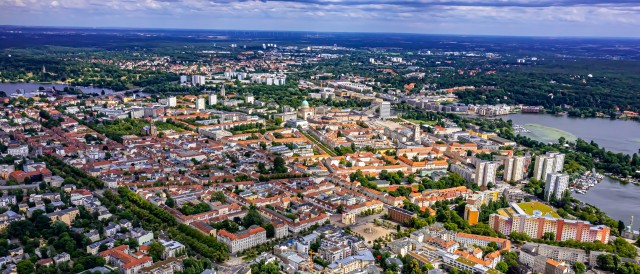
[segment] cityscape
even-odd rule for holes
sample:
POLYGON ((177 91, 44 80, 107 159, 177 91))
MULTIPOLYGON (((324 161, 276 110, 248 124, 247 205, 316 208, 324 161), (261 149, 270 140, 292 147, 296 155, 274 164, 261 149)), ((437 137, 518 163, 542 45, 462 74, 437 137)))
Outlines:
POLYGON ((433 36, 416 34, 333 33, 82 28, 6 26, 0 26, 0 237, 0 272, 5 273, 243 274, 272 273, 390 274, 394 273, 463 274, 532 273, 557 274, 610 273, 640 273, 640 227, 634 218, 640 216, 640 147, 638 127, 640 107, 640 44, 634 39, 433 36), (587 131, 562 125, 563 121, 593 123, 587 131))

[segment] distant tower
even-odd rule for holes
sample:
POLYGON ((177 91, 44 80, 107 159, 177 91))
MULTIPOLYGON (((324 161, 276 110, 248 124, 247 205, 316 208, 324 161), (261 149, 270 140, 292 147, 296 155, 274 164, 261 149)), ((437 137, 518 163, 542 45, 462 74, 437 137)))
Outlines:
POLYGON ((220 91, 220 93, 221 97, 225 97, 226 92, 225 90, 225 86, 223 83, 220 91))
POLYGON ((414 124, 414 131, 413 136, 414 140, 413 141, 417 143, 420 143, 421 139, 420 125, 416 124, 415 126, 414 124))
POLYGON ((42 67, 42 73, 46 73, 46 69, 44 65, 42 67))
POLYGON ((157 128, 154 123, 154 119, 151 119, 150 122, 150 129, 149 133, 150 135, 155 137, 157 134, 157 128))

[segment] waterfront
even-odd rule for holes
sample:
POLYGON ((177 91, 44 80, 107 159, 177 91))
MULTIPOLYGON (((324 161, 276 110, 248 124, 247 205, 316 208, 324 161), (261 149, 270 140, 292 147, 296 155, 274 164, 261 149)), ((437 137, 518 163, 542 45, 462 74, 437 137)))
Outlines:
MULTIPOLYGON (((66 87, 69 87, 69 85, 61 84, 52 84, 30 83, 0 83, 0 91, 4 91, 8 95, 14 94, 19 89, 23 89, 27 92, 34 91, 38 90, 39 87, 43 87, 46 89, 54 87, 58 90, 62 90, 66 87)), ((114 92, 109 89, 104 88, 84 87, 76 87, 80 89, 85 93, 101 93, 103 89, 106 95, 107 94, 114 92)))
POLYGON ((557 142, 558 138, 562 136, 569 140, 574 140, 580 138, 588 142, 592 140, 598 144, 599 146, 611 151, 629 154, 637 153, 640 148, 640 123, 628 120, 614 120, 599 118, 573 118, 565 116, 559 116, 543 114, 512 114, 512 115, 500 117, 505 120, 512 120, 513 124, 520 125, 532 132, 521 134, 543 142, 557 142))
POLYGON ((640 205, 640 187, 630 184, 622 184, 612 179, 605 177, 601 182, 592 188, 585 194, 572 193, 573 197, 581 201, 595 206, 606 213, 615 220, 622 220, 627 226, 632 215, 636 220, 634 223, 634 228, 639 230, 640 226, 640 205))

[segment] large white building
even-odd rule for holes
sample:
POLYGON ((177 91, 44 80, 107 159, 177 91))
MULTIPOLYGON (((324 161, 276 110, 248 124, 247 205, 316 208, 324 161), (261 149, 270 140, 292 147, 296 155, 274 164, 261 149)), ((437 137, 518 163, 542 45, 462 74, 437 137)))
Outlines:
POLYGON ((384 119, 386 119, 391 117, 391 103, 387 101, 384 101, 380 103, 379 114, 379 118, 384 119))
POLYGON ((10 155, 18 157, 27 157, 29 152, 29 150, 27 145, 15 144, 11 144, 8 146, 7 153, 10 155))
POLYGON ((215 94, 210 94, 208 97, 209 101, 209 105, 216 105, 217 103, 217 95, 215 94))
POLYGON ((486 186, 490 183, 496 184, 496 179, 497 163, 490 161, 479 161, 476 165, 475 179, 475 183, 479 186, 486 186))
POLYGON ((192 84, 195 85, 205 85, 206 81, 206 80, 205 76, 201 75, 193 75, 192 78, 192 84))
POLYGON ((534 178, 537 180, 545 180, 548 173, 562 172, 564 163, 564 154, 559 153, 555 152, 548 152, 544 155, 541 155, 536 157, 534 168, 534 178))
POLYGON ((205 103, 205 99, 203 98, 197 98, 196 101, 196 109, 199 110, 204 110, 206 108, 205 103))
POLYGON ((526 163, 526 158, 523 156, 517 156, 513 157, 509 157, 504 159, 504 181, 508 182, 512 181, 516 182, 524 179, 524 175, 526 163))
POLYGON ((545 200, 549 201, 553 197, 558 200, 562 199, 563 193, 567 190, 569 183, 569 175, 560 173, 548 173, 546 179, 544 193, 545 200))
POLYGON ((220 230, 217 236, 217 240, 225 244, 229 247, 229 251, 234 254, 238 252, 243 251, 250 248, 261 244, 267 242, 266 231, 264 228, 255 225, 250 227, 246 230, 235 233, 231 233, 225 230, 220 230))
POLYGON ((172 96, 167 99, 167 105, 170 107, 175 107, 177 105, 177 101, 176 97, 172 96))
POLYGON ((254 73, 256 74, 251 74, 251 83, 255 83, 269 85, 275 85, 279 86, 282 85, 286 85, 286 75, 275 74, 265 73, 254 73))

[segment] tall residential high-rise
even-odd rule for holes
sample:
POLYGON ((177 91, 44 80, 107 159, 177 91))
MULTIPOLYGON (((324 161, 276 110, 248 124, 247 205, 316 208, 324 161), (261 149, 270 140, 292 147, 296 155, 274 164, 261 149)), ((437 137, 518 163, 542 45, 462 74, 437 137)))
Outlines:
POLYGON ((490 183, 495 183, 497 167, 497 163, 490 161, 478 161, 476 165, 475 179, 475 183, 479 186, 486 186, 490 183))
POLYGON ((504 181, 513 181, 515 182, 524 179, 524 172, 526 164, 526 158, 523 156, 515 156, 513 157, 509 157, 504 159, 504 181))
POLYGON ((216 105, 217 103, 217 95, 215 94, 209 94, 208 98, 209 100, 209 105, 216 105))
POLYGON ((222 84, 220 92, 220 96, 223 97, 225 97, 226 93, 225 89, 225 85, 223 84, 222 84))
POLYGON ((547 174, 544 192, 544 197, 546 201, 550 201, 551 197, 555 197, 556 200, 560 200, 567 189, 569 184, 569 175, 560 173, 550 173, 547 174))
POLYGON ((185 75, 181 75, 180 78, 180 84, 184 84, 187 83, 187 76, 185 75))
POLYGON ((391 103, 387 101, 384 101, 380 103, 379 114, 379 118, 384 119, 386 119, 391 117, 391 103))
POLYGON ((421 142, 421 136, 420 125, 416 125, 418 124, 414 125, 413 140, 414 142, 419 143, 421 142))
POLYGON ((174 96, 167 98, 167 105, 170 107, 175 107, 177 104, 177 100, 175 96, 174 96))
POLYGON ((206 81, 206 80, 205 76, 201 75, 193 75, 192 78, 192 84, 195 85, 205 85, 206 81))
POLYGON ((559 153, 555 152, 548 152, 544 155, 537 156, 535 161, 534 168, 534 175, 533 177, 537 180, 542 180, 546 179, 547 174, 556 172, 560 172, 563 170, 564 160, 564 154, 559 153))
POLYGON ((565 155, 561 153, 553 152, 547 152, 546 155, 554 158, 554 172, 562 172, 563 170, 565 155))
POLYGON ((197 98, 196 101, 196 109, 197 111, 202 110, 204 110, 206 108, 205 103, 205 99, 203 98, 197 98))

